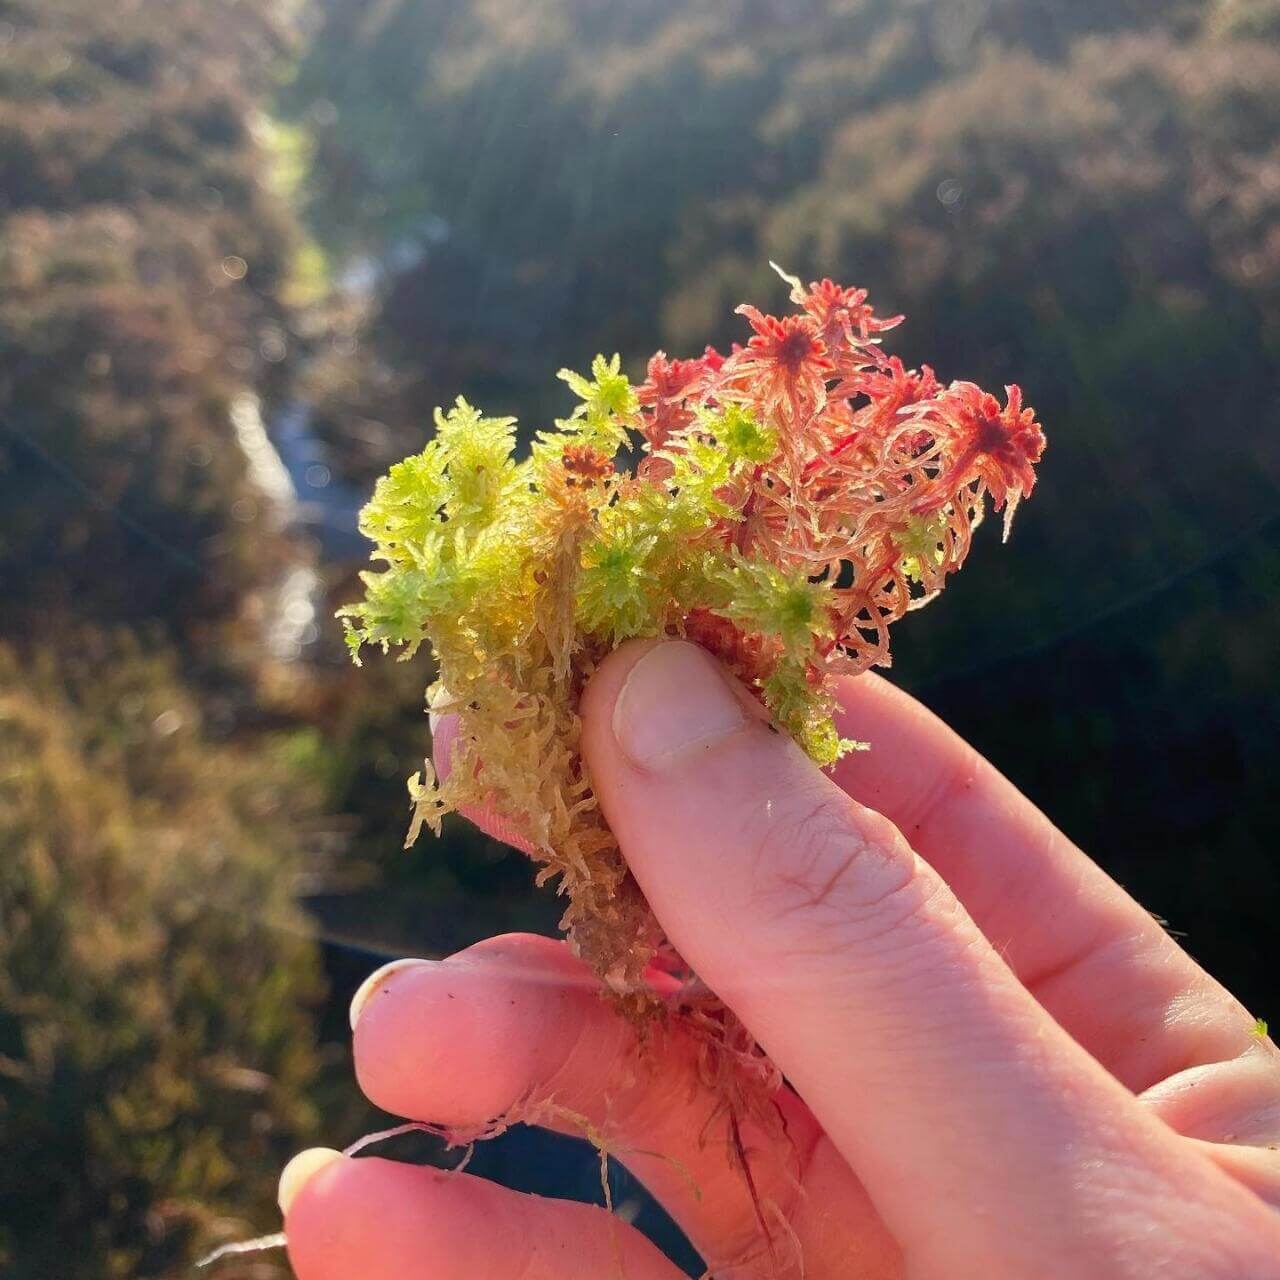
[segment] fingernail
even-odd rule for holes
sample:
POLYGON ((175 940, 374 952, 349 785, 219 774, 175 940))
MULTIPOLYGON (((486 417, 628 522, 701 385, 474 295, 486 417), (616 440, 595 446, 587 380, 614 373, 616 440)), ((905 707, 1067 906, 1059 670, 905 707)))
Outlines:
POLYGON ((358 988, 351 1002, 349 1016, 351 1029, 354 1031, 360 1016, 370 1000, 376 993, 394 974, 407 969, 431 964, 431 961, 415 958, 405 958, 388 963, 370 974, 358 988))
POLYGON ((742 728, 749 721, 745 710, 713 658, 698 646, 681 640, 656 644, 634 664, 616 701, 613 716, 613 731, 620 748, 637 765, 650 769, 669 767, 676 759, 697 748, 705 748, 742 728))
POLYGON ((338 1150, 317 1147, 305 1150, 294 1156, 286 1165, 281 1173, 278 1186, 277 1200, 282 1214, 287 1215, 290 1207, 303 1186, 318 1172, 335 1161, 344 1158, 338 1150))

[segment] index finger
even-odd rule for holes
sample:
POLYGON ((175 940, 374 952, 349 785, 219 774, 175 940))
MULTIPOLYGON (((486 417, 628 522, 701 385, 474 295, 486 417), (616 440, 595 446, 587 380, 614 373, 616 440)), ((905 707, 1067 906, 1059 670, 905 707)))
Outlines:
POLYGON ((841 732, 871 742, 871 750, 846 756, 832 772, 835 781, 853 798, 888 817, 945 880, 987 938, 1055 1020, 1129 1088, 1139 1093, 1179 1070, 1234 1058, 1250 1049, 1252 1020, 1242 1006, 1171 938, 1159 922, 1058 829, 996 769, 922 704, 879 677, 869 675, 841 681, 841 732))
MULTIPOLYGON (((1162 925, 1067 837, 980 754, 923 705, 878 676, 866 675, 840 681, 838 722, 844 736, 869 741, 871 750, 848 755, 829 772, 845 794, 890 819, 944 880, 988 940, 1049 1015, 1125 1086, 1138 1094, 1184 1070, 1232 1060, 1253 1050, 1252 1016, 1169 936, 1162 925)), ((502 819, 479 809, 466 814, 489 834, 528 852, 531 846, 502 819)), ((436 766, 445 775, 457 720, 447 716, 436 723, 436 766)))
POLYGON ((864 1183, 888 1228, 924 1274, 1042 1275, 1047 1258, 1080 1275, 1131 1269, 1152 1275, 1176 1258, 1210 1274, 1247 1274, 1276 1237, 1263 1206, 1146 1112, 1039 1008, 995 953, 937 874, 917 857, 891 823, 842 794, 791 742, 763 722, 749 696, 698 647, 682 642, 632 642, 604 659, 583 696, 583 752, 596 794, 641 887, 678 950, 742 1020, 805 1100, 864 1183), (1222 1223, 1239 1230, 1240 1240, 1223 1241, 1222 1223))

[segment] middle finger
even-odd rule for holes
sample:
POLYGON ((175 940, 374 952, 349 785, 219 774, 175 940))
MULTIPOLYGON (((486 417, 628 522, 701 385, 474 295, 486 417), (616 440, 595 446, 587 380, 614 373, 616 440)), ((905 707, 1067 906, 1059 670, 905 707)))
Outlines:
POLYGON ((678 1024, 652 1029, 642 1050, 633 1029, 600 996, 597 983, 561 942, 517 934, 484 942, 446 961, 398 968, 356 997, 355 1054, 359 1082, 373 1103, 396 1114, 432 1121, 465 1136, 502 1116, 596 1139, 638 1176, 673 1216, 718 1275, 787 1274, 798 1246, 810 1280, 853 1274, 884 1280, 901 1275, 899 1255, 856 1178, 800 1101, 787 1089, 775 1096, 781 1123, 768 1124, 742 1117, 736 1131, 718 1096, 700 1079, 697 1042, 678 1024), (748 1157, 750 1183, 742 1171, 740 1152, 748 1157))

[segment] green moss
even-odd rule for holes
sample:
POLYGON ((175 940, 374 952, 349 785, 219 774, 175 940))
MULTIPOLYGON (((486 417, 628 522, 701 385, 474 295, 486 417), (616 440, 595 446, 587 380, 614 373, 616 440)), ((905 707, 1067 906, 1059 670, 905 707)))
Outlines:
POLYGON ((463 400, 437 417, 435 438, 379 481, 361 522, 383 567, 365 574, 366 599, 341 611, 354 656, 367 643, 412 655, 428 643, 440 674, 432 706, 458 716, 449 773, 438 782, 429 763, 413 782, 410 839, 448 811, 485 809, 515 833, 570 901, 562 922, 576 950, 637 1014, 655 1007, 642 975, 662 935, 598 806, 580 750, 579 694, 600 661, 621 642, 636 637, 687 637, 726 665, 817 764, 826 766, 857 745, 840 737, 835 721, 839 677, 889 662, 888 628, 914 606, 933 598, 962 562, 989 498, 1008 515, 1032 488, 1044 434, 1012 385, 1004 405, 969 382, 945 387, 880 355, 878 336, 899 322, 876 318, 863 291, 822 281, 805 288, 788 278, 799 314, 780 319, 742 307, 755 335, 726 358, 711 350, 695 361, 653 356, 644 386, 633 388, 617 357, 596 356, 588 376, 561 369, 559 376, 579 400, 569 415, 535 434, 528 457, 516 459, 514 421, 487 417, 463 400))

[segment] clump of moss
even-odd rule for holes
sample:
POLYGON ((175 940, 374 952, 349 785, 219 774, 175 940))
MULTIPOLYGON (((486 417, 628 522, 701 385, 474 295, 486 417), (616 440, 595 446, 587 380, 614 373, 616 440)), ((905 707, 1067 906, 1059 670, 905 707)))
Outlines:
MULTIPOLYGON (((517 461, 514 419, 487 417, 463 400, 437 415, 434 439, 379 480, 361 523, 385 568, 365 573, 366 599, 341 610, 353 656, 366 644, 403 647, 404 658, 429 644, 440 676, 429 696, 435 710, 459 717, 449 773, 439 782, 430 766, 410 782, 414 811, 409 841, 449 810, 485 808, 516 833, 568 900, 563 925, 574 948, 637 1016, 658 1006, 642 975, 665 942, 597 805, 580 758, 578 703, 583 684, 606 653, 630 637, 673 635, 694 639, 727 663, 818 764, 827 765, 855 744, 841 740, 834 723, 833 677, 889 663, 889 625, 932 599, 965 557, 989 497, 1009 522, 1020 499, 1032 491, 1045 437, 1014 385, 1002 403, 969 382, 941 386, 931 369, 910 370, 882 353, 880 335, 902 321, 877 317, 862 290, 785 278, 798 313, 779 318, 742 306, 753 333, 746 346, 685 361, 653 356, 643 385, 633 386, 614 358, 596 357, 589 377, 560 371, 579 403, 568 417, 537 433, 528 456, 517 461)), ((738 1033, 700 1010, 703 1024, 723 1026, 726 1044, 738 1033)))

